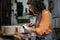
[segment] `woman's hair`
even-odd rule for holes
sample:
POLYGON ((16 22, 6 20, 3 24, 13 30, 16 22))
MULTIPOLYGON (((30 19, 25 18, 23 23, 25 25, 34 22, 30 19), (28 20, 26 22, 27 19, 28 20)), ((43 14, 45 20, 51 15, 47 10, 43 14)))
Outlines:
POLYGON ((33 6, 35 11, 38 11, 42 12, 42 10, 46 9, 44 4, 43 1, 39 0, 28 0, 27 4, 29 5, 30 4, 33 6))

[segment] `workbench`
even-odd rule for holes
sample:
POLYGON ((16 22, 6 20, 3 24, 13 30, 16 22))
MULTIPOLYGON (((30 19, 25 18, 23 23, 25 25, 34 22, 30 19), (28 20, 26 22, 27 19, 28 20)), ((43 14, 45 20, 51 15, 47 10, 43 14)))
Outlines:
POLYGON ((15 40, 31 40, 31 39, 30 36, 31 38, 30 34, 23 34, 15 33, 14 35, 10 35, 3 33, 2 32, 2 36, 13 37, 14 39, 15 40))

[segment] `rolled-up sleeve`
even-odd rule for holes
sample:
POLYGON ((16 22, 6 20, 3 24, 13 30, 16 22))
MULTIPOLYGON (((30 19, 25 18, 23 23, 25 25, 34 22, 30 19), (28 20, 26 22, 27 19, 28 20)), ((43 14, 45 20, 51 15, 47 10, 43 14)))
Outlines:
POLYGON ((48 12, 44 12, 43 14, 42 12, 42 17, 39 24, 39 27, 37 28, 36 29, 37 34, 43 35, 44 33, 47 34, 51 32, 52 32, 51 20, 50 18, 51 14, 48 12))

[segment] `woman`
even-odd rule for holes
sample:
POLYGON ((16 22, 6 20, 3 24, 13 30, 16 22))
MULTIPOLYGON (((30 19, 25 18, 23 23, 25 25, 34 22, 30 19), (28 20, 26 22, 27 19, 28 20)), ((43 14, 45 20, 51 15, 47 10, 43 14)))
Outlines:
MULTIPOLYGON (((36 22, 35 26, 36 24, 36 28, 30 28, 30 31, 35 32, 39 35, 41 35, 41 36, 45 34, 46 36, 47 38, 48 36, 49 35, 50 37, 46 39, 48 40, 52 40, 51 36, 50 35, 52 33, 52 29, 51 18, 50 20, 51 15, 49 11, 47 10, 46 10, 45 6, 42 1, 36 0, 28 0, 27 4, 28 4, 29 9, 33 14, 35 14, 33 13, 38 14, 36 22)), ((29 25, 31 25, 35 24, 33 23, 31 24, 29 25)))

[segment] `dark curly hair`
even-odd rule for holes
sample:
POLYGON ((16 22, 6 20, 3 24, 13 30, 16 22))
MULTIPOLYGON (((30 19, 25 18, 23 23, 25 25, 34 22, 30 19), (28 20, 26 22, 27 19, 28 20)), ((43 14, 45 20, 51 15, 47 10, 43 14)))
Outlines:
POLYGON ((30 4, 34 7, 35 11, 39 11, 42 12, 42 10, 46 9, 44 4, 43 1, 39 0, 28 0, 27 4, 29 5, 30 4))

